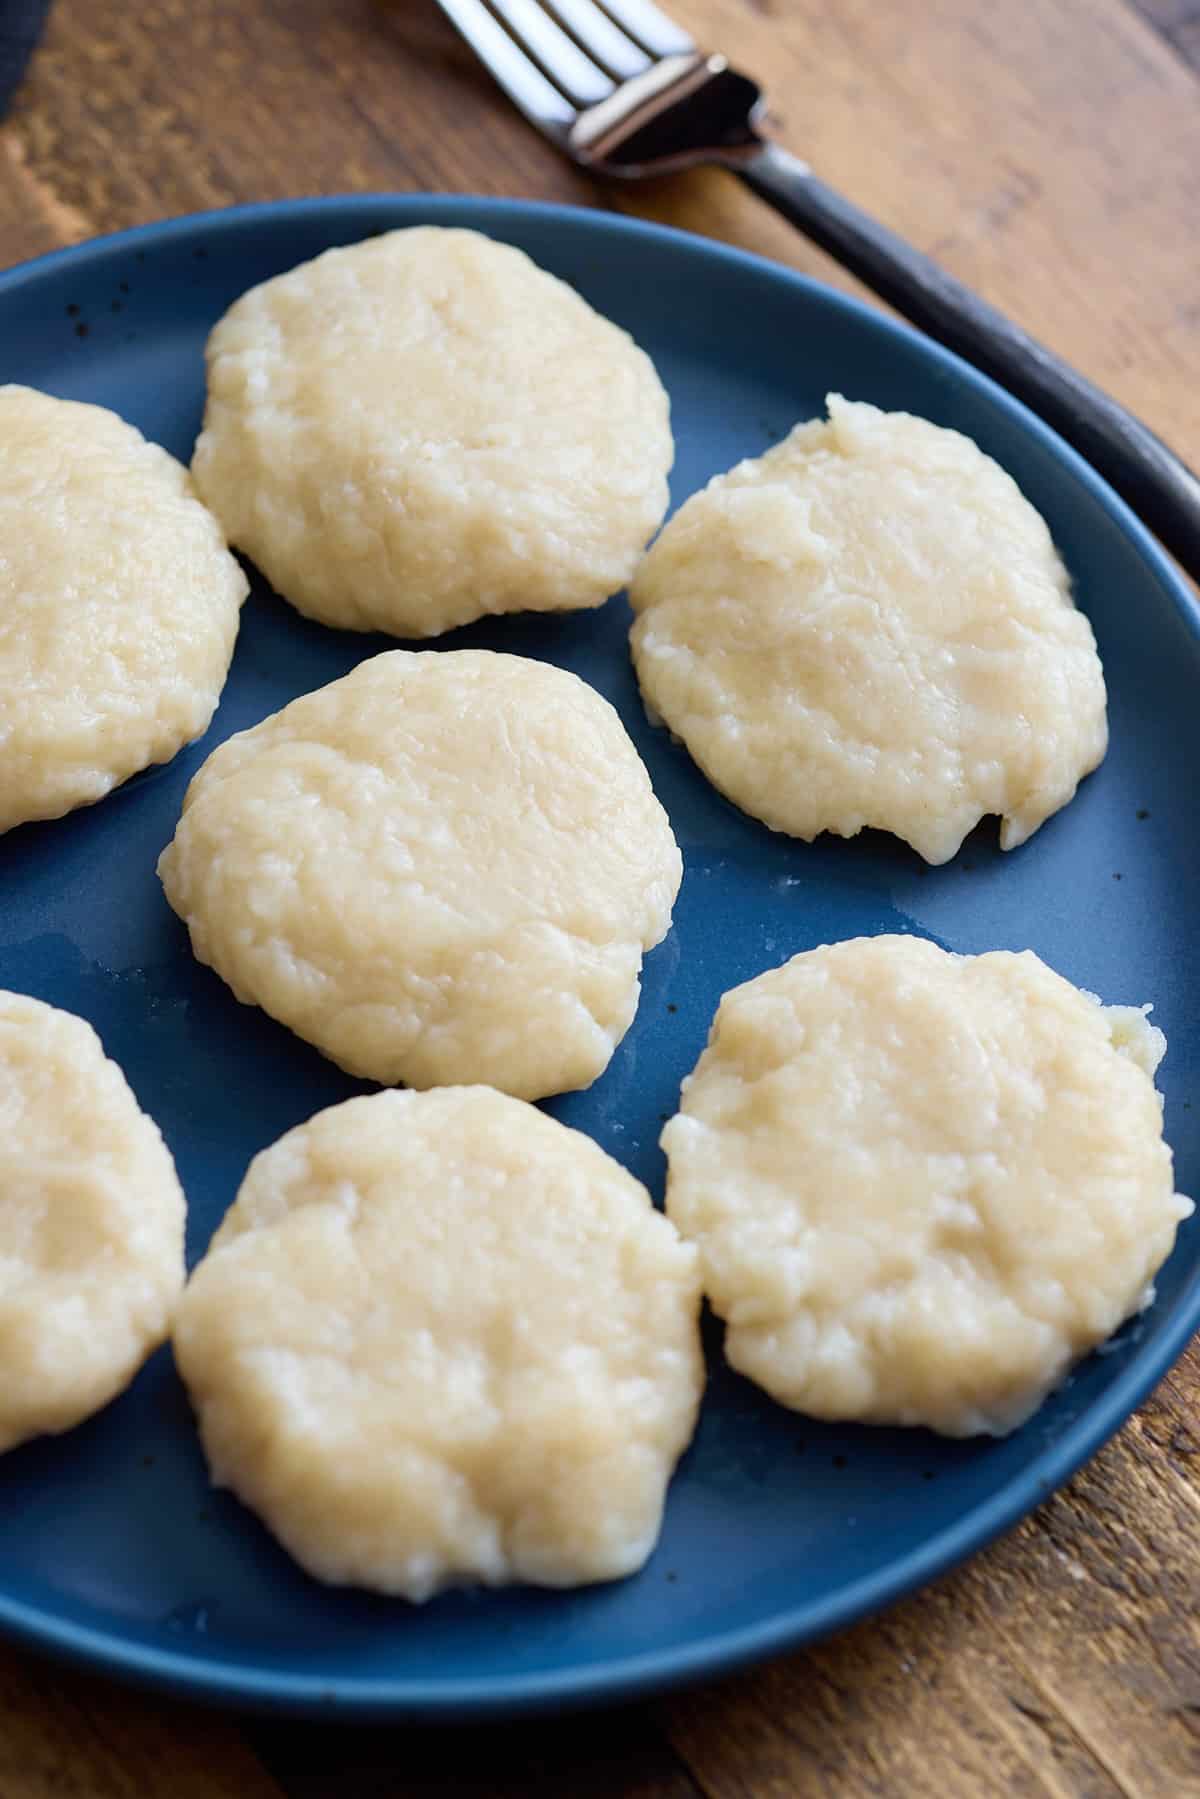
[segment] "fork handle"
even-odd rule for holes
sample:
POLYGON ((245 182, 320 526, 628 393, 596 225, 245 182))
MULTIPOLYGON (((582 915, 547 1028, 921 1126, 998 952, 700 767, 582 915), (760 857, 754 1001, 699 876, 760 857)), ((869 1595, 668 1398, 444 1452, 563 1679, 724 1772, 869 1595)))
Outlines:
POLYGON ((814 176, 803 162, 771 142, 736 168, 749 187, 916 326, 996 380, 1048 423, 1102 474, 1194 578, 1200 579, 1200 480, 1162 440, 1112 398, 917 249, 814 176))

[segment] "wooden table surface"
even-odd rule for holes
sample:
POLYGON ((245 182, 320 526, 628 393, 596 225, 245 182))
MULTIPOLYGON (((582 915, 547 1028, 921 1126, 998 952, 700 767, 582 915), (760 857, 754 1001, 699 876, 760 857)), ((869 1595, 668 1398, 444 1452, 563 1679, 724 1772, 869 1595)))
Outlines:
MULTIPOLYGON (((344 1729, 232 1719, 137 1694, 0 1647, 0 1798, 170 1799, 423 1799, 424 1794, 715 1799, 1009 1795, 1143 1799, 1200 1793, 1200 1362, 1194 1349, 1124 1430, 1063 1492, 968 1567, 874 1621, 753 1672, 637 1709, 486 1730, 344 1729)), ((674 14, 700 38, 769 77, 779 134, 824 173, 1076 362, 1200 465, 1200 0, 878 0, 674 0, 674 14)), ((350 190, 439 189, 553 198, 641 213, 758 250, 847 287, 851 283, 726 176, 707 172, 642 189, 602 190, 563 163, 511 112, 427 0, 58 0, 48 36, 0 136, 0 266, 121 226, 248 199, 350 190)))

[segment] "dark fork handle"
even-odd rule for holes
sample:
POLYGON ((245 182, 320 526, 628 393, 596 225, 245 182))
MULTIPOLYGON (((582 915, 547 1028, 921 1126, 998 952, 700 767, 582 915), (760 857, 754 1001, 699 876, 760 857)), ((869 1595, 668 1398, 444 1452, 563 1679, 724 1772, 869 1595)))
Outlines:
POLYGON ((49 8, 50 0, 0 0, 0 118, 4 115, 10 100, 21 80, 30 57, 40 37, 49 8))
POLYGON ((736 170, 753 190, 921 330, 991 376, 1048 423, 1106 478, 1192 577, 1200 580, 1200 480, 1157 436, 1119 404, 914 247, 824 184, 800 161, 775 144, 767 144, 736 170))

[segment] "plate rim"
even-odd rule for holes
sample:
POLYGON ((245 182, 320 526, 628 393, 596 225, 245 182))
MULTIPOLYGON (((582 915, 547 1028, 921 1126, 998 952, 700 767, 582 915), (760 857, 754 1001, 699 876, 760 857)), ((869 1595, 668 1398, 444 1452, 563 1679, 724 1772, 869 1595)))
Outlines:
MULTIPOLYGON (((1200 1255, 1149 1344, 1137 1349, 1123 1372, 1049 1447, 1037 1452, 1023 1471, 911 1552, 823 1597, 744 1627, 663 1649, 537 1674, 420 1680, 386 1675, 319 1676, 227 1658, 196 1658, 59 1616, 0 1591, 0 1629, 13 1640, 53 1657, 193 1700, 269 1713, 434 1723, 491 1719, 618 1703, 733 1670, 820 1638, 884 1608, 964 1562, 1048 1498, 1121 1427, 1182 1353, 1200 1323, 1200 1255)), ((598 207, 472 194, 358 192, 255 202, 171 217, 91 238, 0 270, 0 306, 26 286, 110 254, 291 220, 393 213, 397 222, 458 214, 589 231, 618 239, 654 241, 672 251, 766 277, 911 346, 958 382, 975 388, 1033 438, 1096 500, 1126 538, 1192 636, 1200 643, 1200 606, 1178 569, 1131 509, 1069 444, 998 383, 918 331, 858 298, 769 258, 695 233, 598 207)))

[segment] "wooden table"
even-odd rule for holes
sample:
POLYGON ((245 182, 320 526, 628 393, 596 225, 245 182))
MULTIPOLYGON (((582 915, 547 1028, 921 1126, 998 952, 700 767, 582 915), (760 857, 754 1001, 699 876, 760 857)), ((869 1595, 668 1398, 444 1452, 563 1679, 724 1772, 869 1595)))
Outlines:
MULTIPOLYGON (((1200 1361, 1194 1349, 1114 1442, 1061 1494, 969 1567, 875 1621, 753 1673, 636 1710, 481 1731, 350 1730, 227 1719, 138 1695, 0 1648, 0 1799, 269 1799, 423 1799, 423 1795, 664 1799, 832 1799, 860 1795, 965 1799, 977 1794, 1156 1799, 1200 1793, 1200 1361)), ((1021 0, 673 0, 675 15, 698 36, 769 76, 780 135, 830 177, 1106 385, 1200 464, 1200 0, 1021 0)), ((514 116, 426 0, 58 0, 49 35, 0 138, 0 265, 132 223, 253 198, 359 189, 443 189, 544 197, 634 211, 757 249, 847 287, 850 282, 725 176, 706 172, 646 189, 600 190, 564 164, 514 116)))

